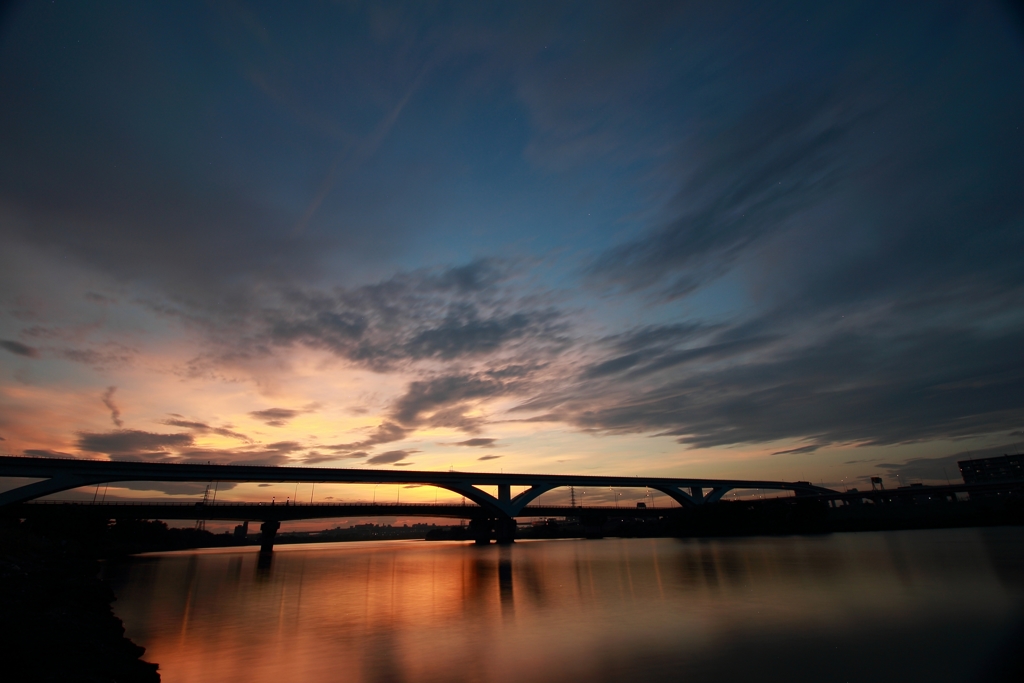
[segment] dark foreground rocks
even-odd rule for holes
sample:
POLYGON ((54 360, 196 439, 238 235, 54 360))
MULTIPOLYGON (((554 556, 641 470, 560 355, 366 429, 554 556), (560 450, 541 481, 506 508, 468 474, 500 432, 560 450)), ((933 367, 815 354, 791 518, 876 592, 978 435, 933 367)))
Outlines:
POLYGON ((0 528, 0 628, 0 679, 8 683, 35 682, 155 683, 160 680, 156 665, 141 660, 144 649, 125 638, 123 624, 112 612, 111 603, 115 598, 111 590, 97 578, 98 562, 80 552, 73 542, 53 540, 31 533, 15 524, 8 524, 0 528))

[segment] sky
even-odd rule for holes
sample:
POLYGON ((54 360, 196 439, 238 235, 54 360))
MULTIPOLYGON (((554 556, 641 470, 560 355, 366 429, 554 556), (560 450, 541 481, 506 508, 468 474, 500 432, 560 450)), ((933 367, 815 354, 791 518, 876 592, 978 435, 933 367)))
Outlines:
MULTIPOLYGON (((957 480, 956 460, 1024 451, 1024 13, 1011 2, 283 3, 266 2, 82 3, 59 1, 11 3, 0 13, 0 451, 8 454, 152 461, 802 480, 843 488, 880 475, 892 484, 957 480)), ((111 496, 197 495, 200 484, 125 484, 111 496)), ((220 495, 242 499, 306 495, 307 489, 226 484, 220 495)), ((308 494, 338 500, 370 493, 327 487, 308 494)), ((425 488, 404 494, 416 500, 436 495, 425 488)))

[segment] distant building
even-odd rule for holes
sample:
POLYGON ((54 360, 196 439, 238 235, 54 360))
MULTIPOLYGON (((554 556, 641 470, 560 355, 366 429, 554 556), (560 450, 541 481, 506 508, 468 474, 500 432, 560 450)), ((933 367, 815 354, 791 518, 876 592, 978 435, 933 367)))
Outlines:
POLYGON ((997 457, 959 461, 958 465, 963 479, 966 484, 996 482, 1019 481, 1024 480, 1024 455, 1004 455, 997 457))

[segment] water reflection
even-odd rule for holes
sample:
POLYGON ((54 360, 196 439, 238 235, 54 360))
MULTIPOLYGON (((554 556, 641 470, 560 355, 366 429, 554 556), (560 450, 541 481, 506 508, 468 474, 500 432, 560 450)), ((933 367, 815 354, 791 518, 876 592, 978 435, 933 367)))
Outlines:
POLYGON ((107 575, 120 599, 114 605, 133 639, 148 648, 147 659, 159 662, 164 681, 567 681, 674 680, 704 674, 726 680, 749 676, 764 680, 985 680, 1006 667, 1015 650, 1004 645, 1019 634, 1024 602, 1024 530, 998 529, 834 535, 829 537, 683 541, 665 539, 533 542, 501 547, 419 542, 397 542, 280 547, 269 566, 260 564, 255 551, 207 551, 151 556, 108 566, 107 575))

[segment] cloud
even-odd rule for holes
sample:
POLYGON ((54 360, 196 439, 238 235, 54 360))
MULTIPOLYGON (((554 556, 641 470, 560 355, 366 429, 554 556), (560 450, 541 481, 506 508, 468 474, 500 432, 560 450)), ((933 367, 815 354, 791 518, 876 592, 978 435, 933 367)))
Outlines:
POLYGON ((822 447, 820 443, 810 445, 784 450, 774 452, 770 455, 793 454, 813 453, 822 447))
POLYGON ((481 421, 480 417, 467 415, 468 409, 477 402, 508 394, 520 389, 521 382, 517 380, 502 381, 487 373, 441 375, 428 379, 409 383, 406 392, 393 403, 390 412, 395 421, 407 427, 426 425, 433 427, 448 427, 471 433, 478 431, 481 421))
POLYGON ((38 350, 34 348, 13 340, 0 340, 0 348, 3 348, 13 354, 29 358, 38 358, 39 356, 38 350))
POLYGON ((877 467, 885 470, 893 477, 899 476, 897 480, 904 484, 912 483, 916 480, 934 483, 945 483, 947 479, 953 483, 960 483, 962 480, 957 462, 962 461, 994 457, 1018 453, 1013 443, 976 450, 963 451, 947 456, 932 458, 918 458, 909 460, 904 463, 880 463, 877 467))
POLYGON ((419 451, 394 450, 396 451, 388 451, 372 457, 367 460, 366 464, 370 465, 393 464, 405 459, 410 455, 419 451))
POLYGON ((104 433, 80 433, 76 445, 82 451, 107 454, 119 459, 188 463, 273 465, 284 465, 301 456, 306 447, 301 443, 293 441, 284 441, 263 445, 238 448, 195 448, 193 435, 188 433, 161 434, 128 429, 104 433))
POLYGON ((301 459, 305 446, 295 441, 283 441, 264 445, 231 449, 182 449, 173 455, 173 461, 182 462, 247 465, 260 465, 279 466, 293 464, 293 459, 301 459))
POLYGON ((136 355, 137 351, 117 344, 109 344, 101 350, 93 349, 60 348, 55 350, 56 355, 73 362, 99 367, 105 367, 130 364, 136 355))
POLYGON ((101 398, 103 403, 111 412, 111 419, 115 426, 119 428, 123 428, 123 422, 120 418, 121 413, 118 407, 115 403, 113 399, 114 394, 117 388, 116 386, 110 386, 103 394, 101 398))
MULTIPOLYGON (((352 457, 350 456, 341 456, 337 454, 326 454, 315 451, 310 451, 301 457, 301 461, 305 464, 316 464, 326 462, 330 462, 345 457, 352 457)), ((363 453, 360 457, 367 455, 363 453)))
POLYGON ((377 427, 368 438, 355 442, 330 445, 325 447, 340 452, 349 452, 351 457, 358 457, 357 453, 364 449, 371 448, 377 445, 399 441, 405 438, 409 430, 391 422, 386 421, 377 427))
POLYGON ((532 314, 518 313, 486 320, 477 319, 473 314, 465 317, 450 316, 439 325, 420 331, 405 344, 403 350, 412 359, 438 358, 442 360, 449 360, 460 357, 486 354, 497 350, 507 343, 538 332, 545 322, 553 318, 555 314, 548 312, 544 314, 532 314))
POLYGON ((193 442, 192 435, 184 433, 162 434, 130 429, 124 429, 113 432, 102 433, 80 432, 76 444, 80 450, 117 456, 160 453, 165 454, 167 448, 179 448, 190 446, 193 442))
POLYGON ((202 422, 186 420, 179 417, 169 419, 161 420, 160 423, 165 425, 189 429, 196 433, 209 434, 214 434, 240 440, 248 443, 252 443, 252 439, 246 435, 227 428, 220 427, 214 427, 202 422))
POLYGON ((72 458, 77 457, 72 454, 64 452, 47 449, 27 449, 22 452, 28 456, 35 457, 58 458, 72 458))
MULTIPOLYGON (((807 336, 789 335, 758 343, 756 353, 727 357, 695 366, 677 366, 667 373, 582 377, 572 384, 551 386, 515 407, 513 413, 538 413, 527 420, 565 422, 585 431, 610 434, 651 433, 675 437, 679 443, 702 447, 805 438, 819 443, 890 444, 991 433, 1015 424, 1024 406, 1024 374, 1017 349, 1024 345, 1024 329, 1011 328, 991 333, 938 325, 910 331, 884 317, 874 321, 858 321, 855 328, 839 321, 822 324, 807 336)), ((717 332, 717 338, 746 331, 763 333, 763 327, 746 324, 717 332)))
POLYGON ((672 207, 677 212, 664 226, 606 251, 590 267, 590 277, 619 285, 629 290, 659 287, 662 294, 671 297, 684 296, 724 273, 744 251, 779 230, 786 228, 789 221, 822 200, 844 174, 843 146, 864 116, 852 99, 792 91, 775 94, 751 105, 751 110, 733 125, 701 141, 699 149, 687 161, 691 175, 684 179, 672 207))
POLYGON ((487 455, 476 458, 481 461, 485 461, 489 460, 498 459, 502 457, 504 457, 500 455, 487 455))
MULTIPOLYGON (((312 290, 288 291, 277 307, 265 307, 253 321, 253 336, 241 341, 248 346, 243 353, 300 345, 329 352, 358 365, 382 372, 417 362, 473 359, 521 348, 539 353, 542 346, 550 350, 566 345, 564 316, 549 306, 524 307, 524 303, 496 285, 508 285, 513 272, 508 264, 495 260, 479 260, 463 266, 401 273, 376 284, 328 293, 312 290)), ((225 353, 240 343, 236 334, 225 340, 225 353)))
POLYGON ((465 441, 455 442, 451 445, 470 447, 478 447, 487 448, 495 446, 496 439, 492 438, 472 438, 465 441))
POLYGON ((276 408, 272 408, 250 412, 251 416, 261 421, 270 426, 280 427, 286 425, 288 421, 301 414, 304 411, 290 409, 276 408))

